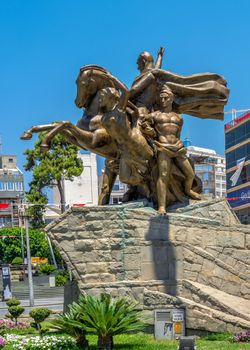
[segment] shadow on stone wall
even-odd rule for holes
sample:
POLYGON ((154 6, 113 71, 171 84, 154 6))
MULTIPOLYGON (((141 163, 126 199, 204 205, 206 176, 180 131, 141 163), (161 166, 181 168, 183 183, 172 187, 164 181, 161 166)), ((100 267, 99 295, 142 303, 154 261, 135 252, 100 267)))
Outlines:
POLYGON ((151 279, 161 280, 162 284, 158 288, 160 292, 169 294, 175 296, 177 295, 177 277, 178 251, 178 247, 169 238, 169 219, 167 215, 162 216, 158 215, 150 218, 149 223, 149 228, 147 233, 145 237, 146 241, 146 244, 149 244, 142 255, 142 275, 144 275, 144 280, 151 279), (147 266, 149 270, 148 275, 143 271, 147 266), (144 262, 145 258, 149 262, 144 262), (150 269, 154 270, 150 273, 150 269), (151 258, 150 255, 150 250, 151 252, 151 258))

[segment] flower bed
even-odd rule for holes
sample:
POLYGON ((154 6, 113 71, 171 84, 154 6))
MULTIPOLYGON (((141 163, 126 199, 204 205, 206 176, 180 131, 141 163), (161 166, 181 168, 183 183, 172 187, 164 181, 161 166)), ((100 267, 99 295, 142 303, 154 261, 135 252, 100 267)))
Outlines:
POLYGON ((236 342, 239 342, 250 343, 250 330, 244 333, 237 334, 234 338, 235 343, 236 342))
POLYGON ((0 349, 5 346, 6 342, 4 338, 0 336, 0 349))
POLYGON ((0 319, 0 335, 3 335, 9 330, 25 329, 30 327, 29 323, 23 322, 17 322, 17 324, 11 320, 9 319, 0 319))
POLYGON ((34 336, 30 337, 11 334, 7 334, 5 338, 7 344, 12 346, 15 350, 41 350, 39 349, 48 350, 66 350, 70 349, 72 350, 76 349, 75 341, 71 337, 63 336, 59 337, 55 336, 46 336, 42 337, 38 336, 34 336))

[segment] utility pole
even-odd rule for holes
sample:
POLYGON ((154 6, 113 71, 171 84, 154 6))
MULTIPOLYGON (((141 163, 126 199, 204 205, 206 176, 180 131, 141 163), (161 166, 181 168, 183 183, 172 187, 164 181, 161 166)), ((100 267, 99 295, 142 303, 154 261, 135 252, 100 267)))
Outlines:
POLYGON ((20 195, 20 200, 18 204, 18 218, 20 230, 21 236, 21 241, 22 255, 23 271, 24 276, 25 274, 25 258, 24 243, 23 226, 22 203, 22 199, 20 195), (21 209, 20 207, 21 204, 21 209))
POLYGON ((33 280, 32 275, 31 256, 30 251, 29 232, 29 225, 27 211, 25 213, 25 218, 26 236, 26 245, 27 255, 28 273, 28 277, 29 293, 30 305, 31 307, 34 306, 34 297, 33 280))
POLYGON ((29 296, 30 306, 33 307, 34 305, 34 295, 33 280, 32 275, 31 256, 30 251, 29 232, 29 223, 28 219, 27 206, 25 205, 23 205, 21 211, 21 212, 24 217, 25 226, 26 232, 26 248, 27 256, 28 274, 28 278, 29 296))
POLYGON ((51 242, 51 241, 48 235, 46 233, 46 236, 49 246, 53 262, 54 265, 57 270, 58 268, 58 266, 56 261, 55 256, 51 242))

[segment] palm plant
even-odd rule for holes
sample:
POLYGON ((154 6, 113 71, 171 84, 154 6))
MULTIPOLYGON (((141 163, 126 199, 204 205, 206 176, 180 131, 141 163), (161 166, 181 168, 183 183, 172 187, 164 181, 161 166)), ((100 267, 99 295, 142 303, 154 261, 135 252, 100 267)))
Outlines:
POLYGON ((57 331, 61 331, 66 333, 70 335, 76 339, 76 343, 78 347, 84 349, 88 349, 88 342, 86 339, 86 333, 84 328, 83 327, 83 323, 79 320, 78 313, 74 311, 71 304, 69 307, 69 312, 56 316, 58 317, 50 322, 50 327, 57 330, 57 331))
POLYGON ((82 323, 83 327, 86 332, 98 335, 98 349, 113 349, 113 336, 118 334, 141 330, 144 326, 144 324, 141 320, 141 313, 136 309, 137 303, 130 299, 126 298, 112 299, 110 295, 106 294, 101 294, 100 297, 96 297, 89 295, 81 296, 78 303, 72 303, 72 310, 78 315, 79 319, 82 323))

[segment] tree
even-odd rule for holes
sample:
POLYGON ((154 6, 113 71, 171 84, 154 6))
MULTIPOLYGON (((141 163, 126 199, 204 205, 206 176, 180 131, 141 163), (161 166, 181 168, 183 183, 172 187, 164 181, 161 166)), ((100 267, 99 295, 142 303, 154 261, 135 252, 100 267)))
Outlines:
POLYGON ((28 171, 33 171, 33 178, 30 184, 30 189, 27 194, 27 198, 30 203, 38 203, 39 205, 32 207, 29 212, 30 216, 34 215, 38 222, 43 213, 44 206, 47 202, 47 197, 43 190, 46 188, 51 187, 56 185, 59 191, 60 196, 61 212, 65 212, 65 199, 63 185, 63 180, 71 180, 72 182, 74 176, 80 176, 83 170, 82 160, 77 157, 79 149, 78 147, 66 141, 66 140, 63 136, 59 134, 54 137, 51 142, 49 151, 45 152, 41 152, 40 147, 42 141, 46 134, 47 133, 41 132, 38 136, 38 140, 36 141, 33 149, 28 149, 24 152, 27 162, 24 167, 28 171))
POLYGON ((7 303, 10 318, 15 320, 15 325, 17 325, 17 320, 20 315, 24 312, 24 307, 20 306, 20 302, 21 303, 18 299, 14 298, 13 298, 6 302, 6 305, 7 303))
POLYGON ((44 227, 44 224, 43 215, 45 211, 45 206, 48 202, 48 200, 47 195, 43 193, 43 187, 39 183, 38 179, 34 179, 28 184, 30 185, 30 189, 28 193, 26 193, 26 197, 29 203, 35 203, 38 205, 33 205, 28 208, 28 215, 30 218, 30 222, 33 228, 40 228, 44 227))
MULTIPOLYGON (((0 228, 0 236, 3 236, 0 240, 0 262, 5 263, 11 263, 15 257, 22 257, 21 234, 21 229, 17 227, 13 228, 0 228)), ((51 263, 52 259, 50 248, 44 232, 40 229, 34 229, 30 228, 29 231, 30 242, 31 256, 35 257, 48 258, 51 263)), ((62 262, 59 252, 54 248, 54 252, 58 263, 62 262)), ((24 249, 26 252, 26 242, 24 239, 24 249)))
POLYGON ((36 327, 39 331, 40 335, 42 333, 42 329, 41 324, 46 318, 50 316, 51 312, 48 308, 34 308, 29 312, 30 318, 31 316, 34 320, 36 325, 36 327))

